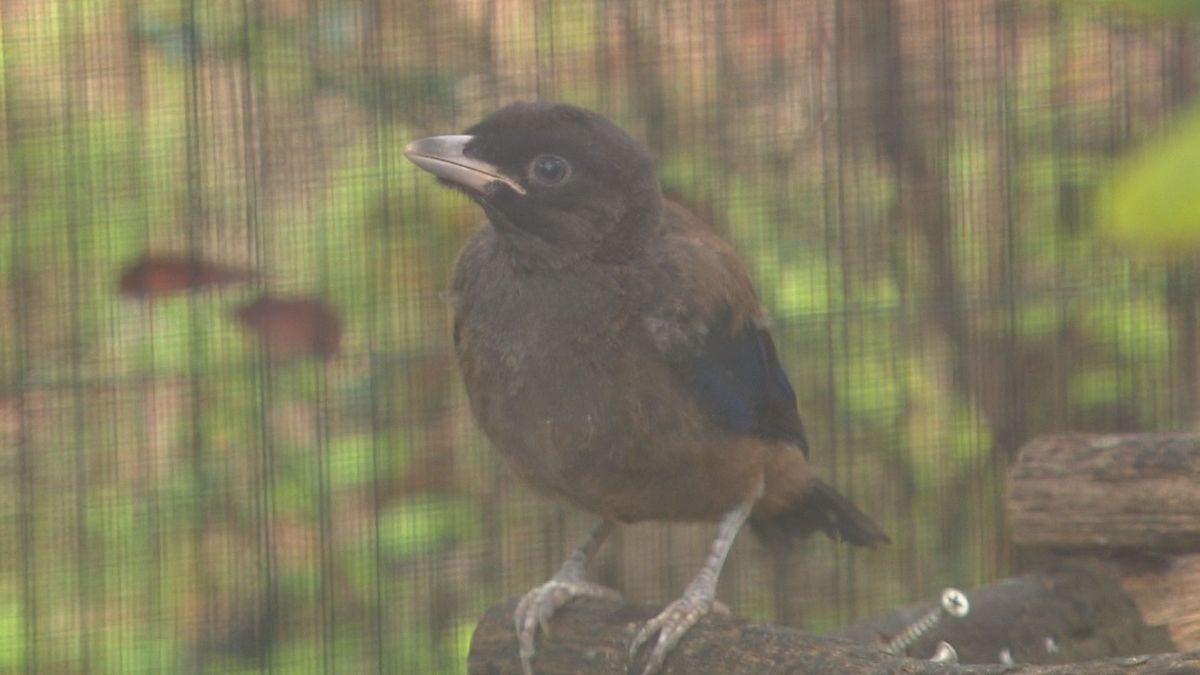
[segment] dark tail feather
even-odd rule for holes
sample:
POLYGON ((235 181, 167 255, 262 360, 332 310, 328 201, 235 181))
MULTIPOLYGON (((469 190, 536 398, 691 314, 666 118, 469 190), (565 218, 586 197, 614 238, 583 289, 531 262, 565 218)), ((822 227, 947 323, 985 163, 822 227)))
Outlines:
POLYGON ((750 521, 753 529, 768 547, 785 546, 818 530, 823 531, 834 540, 843 541, 856 545, 870 547, 891 542, 889 538, 871 519, 848 500, 822 481, 815 480, 800 502, 790 509, 769 518, 750 521))

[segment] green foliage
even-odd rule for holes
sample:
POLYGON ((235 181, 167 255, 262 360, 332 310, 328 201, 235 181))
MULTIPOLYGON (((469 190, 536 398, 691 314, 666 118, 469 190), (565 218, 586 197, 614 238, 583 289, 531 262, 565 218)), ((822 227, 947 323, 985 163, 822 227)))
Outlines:
POLYGON ((387 508, 380 516, 380 548, 386 557, 401 560, 428 554, 455 543, 476 536, 479 531, 479 520, 476 507, 467 499, 451 496, 424 495, 405 499, 387 508))
POLYGON ((1154 17, 1191 16, 1200 14, 1200 1, 1196 0, 1068 0, 1070 4, 1082 7, 1101 7, 1119 10, 1130 14, 1154 17))
POLYGON ((1175 256, 1200 253, 1200 191, 1196 191, 1196 170, 1200 165, 1200 108, 1187 114, 1158 137, 1149 141, 1120 162, 1100 192, 1095 212, 1102 232, 1126 251, 1175 256))
POLYGON ((26 637, 23 624, 24 616, 22 604, 14 598, 6 598, 0 599, 0 636, 5 636, 5 639, 0 639, 0 669, 14 672, 19 670, 24 662, 24 646, 22 638, 26 637))
MULTIPOLYGON (((376 479, 376 455, 380 450, 378 441, 375 436, 368 434, 355 434, 337 437, 331 441, 329 449, 329 479, 331 488, 335 489, 361 486, 376 479)), ((407 464, 408 455, 407 448, 392 442, 386 449, 390 464, 395 467, 399 463, 398 469, 402 472, 407 464)))

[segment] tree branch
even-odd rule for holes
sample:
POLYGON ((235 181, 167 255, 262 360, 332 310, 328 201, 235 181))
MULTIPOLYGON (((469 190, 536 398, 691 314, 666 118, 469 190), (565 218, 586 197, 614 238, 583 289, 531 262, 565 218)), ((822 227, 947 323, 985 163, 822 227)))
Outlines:
MULTIPOLYGON (((663 674, 718 675, 754 675, 770 672, 792 672, 810 675, 844 675, 848 673, 967 675, 1019 674, 1024 675, 1106 675, 1110 674, 1163 675, 1169 673, 1200 672, 1200 652, 1116 658, 1056 666, 958 666, 889 655, 873 646, 814 636, 794 629, 710 614, 693 627, 668 658, 663 674)), ((630 672, 628 646, 640 623, 653 616, 658 610, 611 601, 579 599, 559 611, 551 623, 551 636, 539 636, 534 672, 594 675, 630 672)), ((468 672, 474 675, 521 674, 512 618, 516 598, 489 608, 475 630, 468 659, 468 672)))

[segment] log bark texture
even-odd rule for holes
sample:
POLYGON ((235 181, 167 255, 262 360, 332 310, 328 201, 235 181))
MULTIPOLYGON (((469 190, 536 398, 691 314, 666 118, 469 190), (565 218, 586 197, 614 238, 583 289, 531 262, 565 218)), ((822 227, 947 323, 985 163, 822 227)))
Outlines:
MULTIPOLYGON (((759 675, 763 673, 802 673, 808 675, 886 674, 943 675, 1107 675, 1111 674, 1160 675, 1200 672, 1200 652, 1115 658, 1053 666, 951 665, 886 654, 876 647, 834 638, 818 637, 789 628, 709 614, 688 633, 667 660, 663 675, 759 675)), ((639 625, 657 612, 654 608, 634 606, 615 601, 581 599, 563 608, 551 622, 552 634, 539 636, 537 653, 533 662, 535 673, 593 675, 639 672, 631 667, 627 648, 639 625)), ((474 675, 518 675, 521 671, 512 619, 516 598, 489 608, 475 630, 468 659, 468 672, 474 675)))
POLYGON ((1119 566, 1122 586, 1133 599, 1146 623, 1165 626, 1177 650, 1200 650, 1200 554, 1166 556, 1156 566, 1119 566))
POLYGON ((1040 437, 1023 446, 1009 476, 1007 508, 1013 543, 1024 546, 1058 550, 1129 551, 1153 551, 1179 553, 1200 551, 1200 434, 1148 434, 1114 435, 1075 434, 1040 437))
MULTIPOLYGON (((941 640, 953 645, 962 663, 1002 663, 1006 656, 1019 664, 1063 664, 1108 657, 1176 651, 1167 631, 1163 626, 1147 626, 1135 602, 1122 587, 1121 580, 1100 564, 1074 561, 966 591, 971 611, 963 618, 946 617, 908 648, 907 654, 920 658, 929 658, 941 640)), ((866 619, 842 628, 831 635, 859 642, 886 642, 938 606, 931 601, 905 607, 891 613, 866 619)))

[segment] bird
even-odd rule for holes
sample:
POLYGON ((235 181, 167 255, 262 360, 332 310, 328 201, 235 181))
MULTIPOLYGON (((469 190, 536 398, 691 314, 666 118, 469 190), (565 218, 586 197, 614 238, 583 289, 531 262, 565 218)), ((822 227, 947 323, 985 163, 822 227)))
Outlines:
POLYGON ((406 145, 405 157, 446 185, 463 192, 482 208, 486 220, 461 249, 452 275, 453 344, 471 411, 480 429, 520 478, 536 490, 594 514, 599 521, 547 582, 523 595, 513 615, 522 670, 531 675, 539 629, 545 634, 555 611, 577 597, 619 598, 616 591, 585 579, 585 566, 617 526, 644 521, 716 522, 716 532, 704 564, 679 597, 641 627, 629 647, 632 665, 646 648, 643 675, 660 672, 674 646, 701 617, 723 606, 716 601, 717 580, 735 537, 747 522, 766 544, 783 546, 820 529, 836 540, 869 547, 890 542, 882 528, 810 470, 808 442, 798 412, 795 392, 782 366, 761 305, 738 254, 713 229, 677 203, 664 199, 651 152, 624 130, 598 113, 571 104, 536 101, 507 104, 460 134, 426 137, 406 145))

